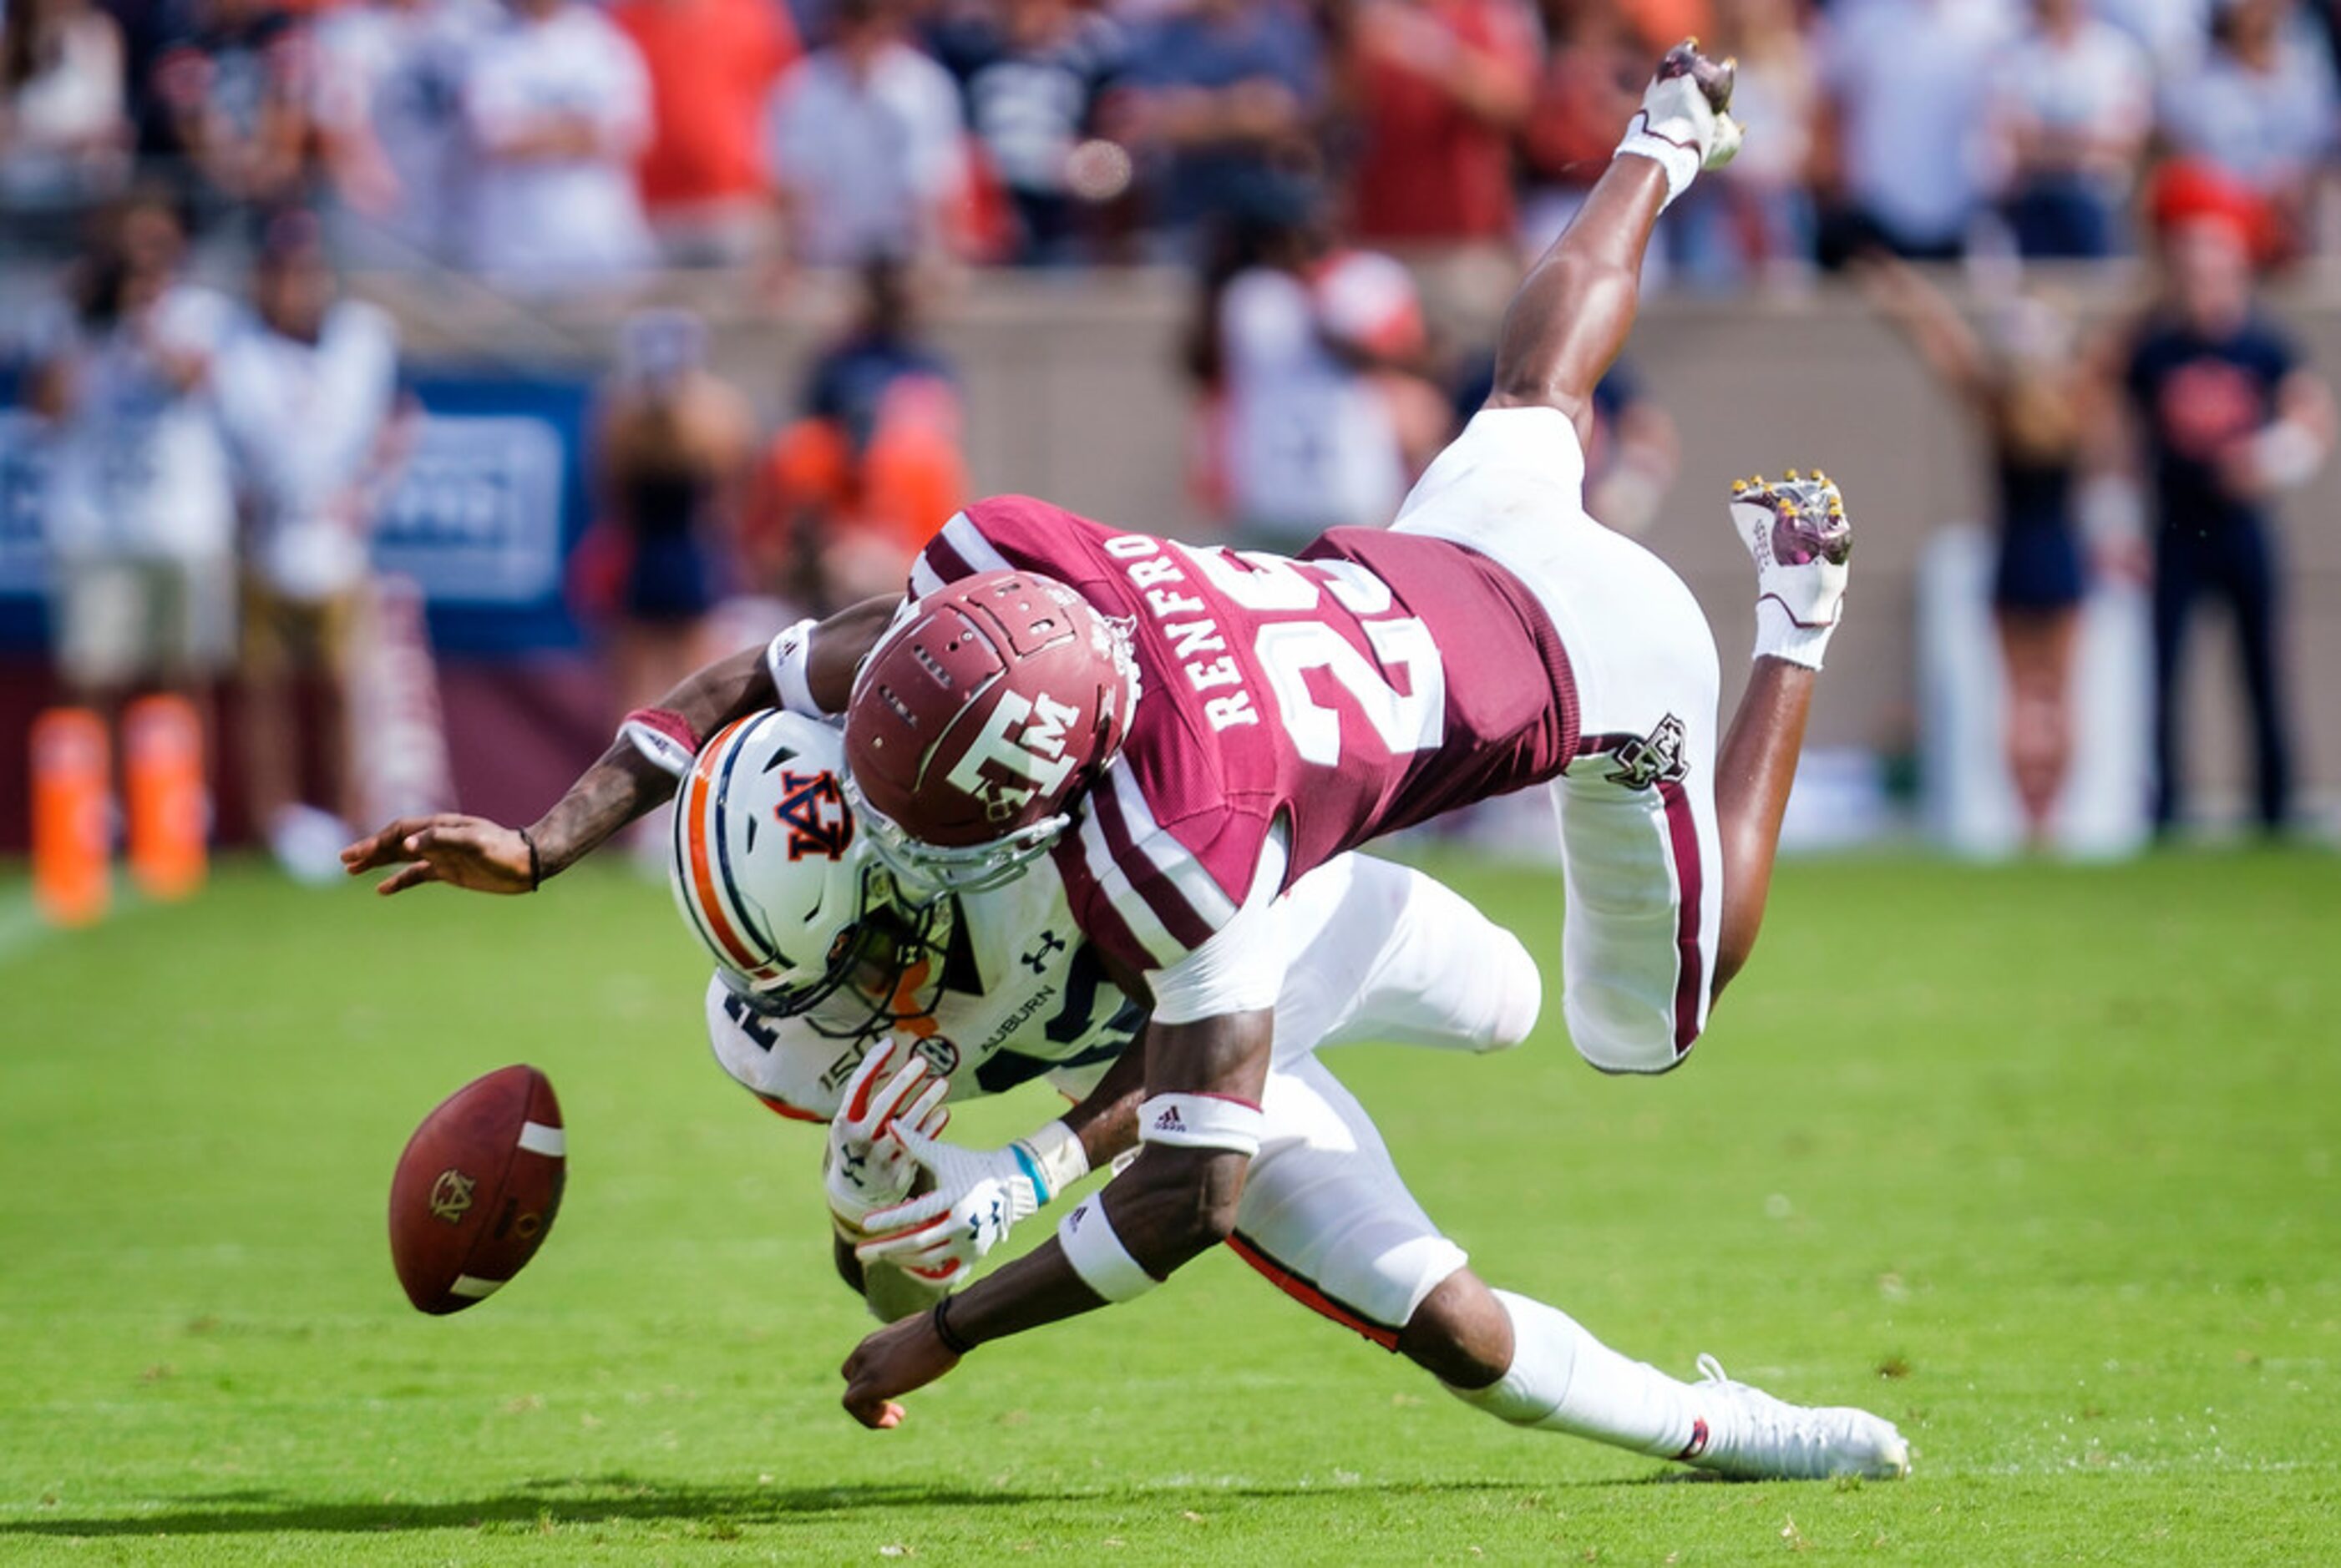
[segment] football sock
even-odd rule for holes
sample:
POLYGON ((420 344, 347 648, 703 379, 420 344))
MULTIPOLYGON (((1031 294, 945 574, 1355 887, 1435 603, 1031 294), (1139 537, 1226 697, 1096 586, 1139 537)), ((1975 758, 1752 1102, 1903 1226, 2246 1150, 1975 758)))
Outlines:
POLYGON ((1655 1456, 1683 1457, 1706 1436, 1689 1386, 1609 1348, 1559 1309, 1499 1289, 1492 1293, 1512 1321, 1515 1345, 1512 1364, 1503 1377, 1487 1388, 1469 1390, 1446 1385, 1457 1397, 1513 1425, 1572 1434, 1655 1456))

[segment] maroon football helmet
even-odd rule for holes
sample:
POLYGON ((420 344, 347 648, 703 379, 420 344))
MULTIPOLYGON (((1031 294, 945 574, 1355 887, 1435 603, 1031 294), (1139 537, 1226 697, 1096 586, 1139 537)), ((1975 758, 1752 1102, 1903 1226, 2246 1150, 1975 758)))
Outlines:
POLYGON ((1109 621, 1071 588, 1037 573, 996 570, 959 580, 910 605, 864 662, 855 681, 844 728, 850 792, 871 846, 910 891, 977 891, 1006 882, 1048 849, 1069 823, 1064 804, 1116 756, 1135 709, 1140 686, 1126 630, 1109 621))

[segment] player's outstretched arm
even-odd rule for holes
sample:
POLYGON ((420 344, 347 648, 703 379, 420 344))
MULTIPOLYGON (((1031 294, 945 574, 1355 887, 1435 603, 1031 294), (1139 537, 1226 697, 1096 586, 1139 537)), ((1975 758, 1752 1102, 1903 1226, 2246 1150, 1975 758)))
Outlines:
MULTIPOLYGON (((376 888, 384 896, 433 881, 497 895, 530 892, 673 795, 675 776, 622 735, 535 823, 523 829, 453 812, 394 820, 341 851, 348 875, 396 867, 376 888)), ((763 646, 735 652, 693 673, 662 698, 659 706, 685 734, 702 738, 732 719, 779 700, 763 646)), ((803 671, 812 700, 829 713, 842 710, 861 660, 882 634, 898 600, 879 597, 841 612, 813 629, 803 671)))
POLYGON ((1838 488, 1818 470, 1807 479, 1792 469, 1782 482, 1768 482, 1759 476, 1736 484, 1729 506, 1733 527, 1757 564, 1758 584, 1758 632, 1750 679, 1723 741, 1716 769, 1715 799, 1723 864, 1723 896, 1714 985, 1717 994, 1744 968, 1760 929, 1781 829, 1824 652, 1843 613, 1852 536, 1838 488))
POLYGON ((972 1347, 1140 1295, 1231 1233, 1251 1153, 1238 1133, 1222 1133, 1209 1124, 1209 1106, 1249 1107, 1254 1123, 1270 1061, 1273 1015, 1266 1009, 1150 1027, 1144 1039, 1149 1108, 1158 1102, 1180 1111, 1166 1128, 1141 1119, 1142 1154, 1119 1178, 1071 1211, 1058 1236, 921 1317, 891 1325, 866 1337, 844 1364, 846 1410, 868 1427, 891 1429, 903 1418, 898 1397, 944 1376, 972 1347))
POLYGON ((1580 442, 1590 441, 1593 390, 1624 345, 1638 311, 1639 273, 1659 213, 1704 169, 1720 167, 1737 150, 1741 132, 1727 113, 1734 74, 1732 62, 1711 63, 1689 41, 1666 55, 1615 157, 1565 233, 1537 263, 1510 303, 1499 344, 1489 407, 1549 406, 1560 410, 1577 425, 1580 442))

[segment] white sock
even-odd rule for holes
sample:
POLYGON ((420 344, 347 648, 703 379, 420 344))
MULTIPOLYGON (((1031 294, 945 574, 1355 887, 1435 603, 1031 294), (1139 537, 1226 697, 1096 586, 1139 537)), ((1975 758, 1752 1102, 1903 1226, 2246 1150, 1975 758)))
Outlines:
POLYGON ((1571 1434, 1650 1455, 1672 1458, 1690 1456, 1705 1445, 1707 1434, 1689 1386, 1603 1345, 1564 1313, 1537 1301, 1500 1290, 1492 1293, 1512 1321, 1515 1345, 1512 1365, 1502 1378, 1486 1389, 1468 1390, 1447 1385, 1457 1397, 1511 1424, 1571 1434))

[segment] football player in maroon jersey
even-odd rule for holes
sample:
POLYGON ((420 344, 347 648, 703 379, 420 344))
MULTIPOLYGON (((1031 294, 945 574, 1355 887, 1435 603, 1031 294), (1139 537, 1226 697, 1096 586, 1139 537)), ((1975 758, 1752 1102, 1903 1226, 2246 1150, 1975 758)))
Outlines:
MULTIPOLYGON (((1301 874, 1369 838, 1530 783, 1549 783, 1560 818, 1567 904, 1564 1007, 1574 1045, 1606 1071, 1659 1072, 1678 1063, 1754 943, 1817 670, 1841 609, 1849 533, 1834 489, 1821 477, 1738 485, 1730 511, 1759 572, 1756 667, 1731 728, 1718 736, 1717 654, 1696 600, 1662 561, 1584 515, 1582 448, 1596 384, 1631 328, 1642 254, 1662 207, 1737 147, 1728 72, 1684 46, 1670 54, 1578 221, 1529 274, 1509 310, 1489 404, 1423 477, 1390 531, 1334 530, 1294 560, 1180 546, 1011 496, 976 504, 944 526, 914 565, 910 601, 869 603, 704 670, 633 727, 650 749, 663 729, 683 745, 752 707, 844 714, 853 811, 903 890, 925 898, 995 887, 1045 855, 1063 876, 1075 918, 1128 991, 1152 1000, 1141 1049, 1063 1120, 1087 1144, 1141 1143, 1127 1172, 1069 1212, 1055 1239, 919 1316, 872 1334, 847 1362, 847 1409, 870 1426, 899 1424, 897 1396, 941 1377, 973 1345, 1139 1295, 1229 1235, 1258 1136, 1283 946, 1274 939, 1280 892, 1301 874)), ((1566 1315, 1491 1292, 1466 1270, 1430 1293, 1397 1345, 1474 1404, 1510 1422, 1578 1429, 1626 1413, 1689 1435, 1697 1415, 1671 1379, 1593 1376, 1591 1342, 1566 1315)), ((458 819, 396 823, 344 852, 353 871, 403 861, 386 892, 435 879, 504 892, 528 889, 671 792, 663 775, 622 743, 526 831, 458 819)), ((1853 1454, 1865 1473, 1899 1474, 1907 1456, 1890 1425, 1856 1411, 1803 1412, 1738 1384, 1721 1384, 1736 1439, 1757 1447, 1853 1454)), ((945 1190, 902 1240, 911 1250, 958 1195, 945 1190)))

